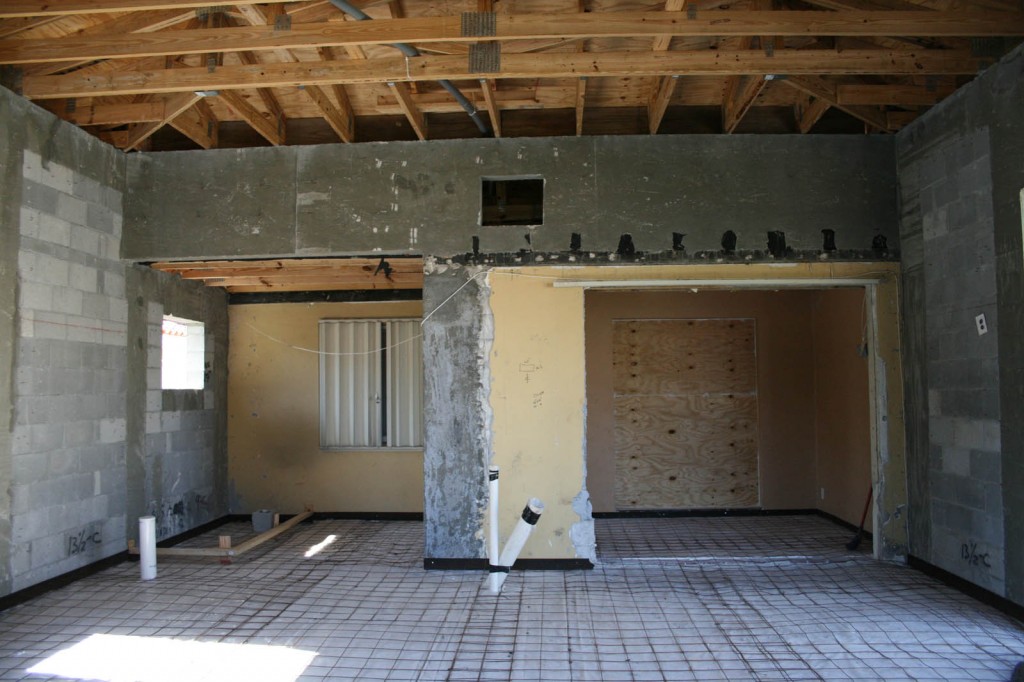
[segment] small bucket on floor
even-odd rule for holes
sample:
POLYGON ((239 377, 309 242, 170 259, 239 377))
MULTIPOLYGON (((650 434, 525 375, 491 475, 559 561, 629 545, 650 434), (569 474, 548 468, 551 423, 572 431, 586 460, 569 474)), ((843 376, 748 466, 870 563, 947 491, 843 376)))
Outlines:
POLYGON ((262 509, 252 513, 252 524, 254 532, 259 533, 263 533, 273 528, 273 524, 274 512, 271 510, 262 509))

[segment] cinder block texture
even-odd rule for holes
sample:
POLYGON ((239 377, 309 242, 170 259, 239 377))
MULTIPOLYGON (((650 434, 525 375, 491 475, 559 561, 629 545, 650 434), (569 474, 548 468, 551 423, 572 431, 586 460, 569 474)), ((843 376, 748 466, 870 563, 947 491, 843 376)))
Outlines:
POLYGON ((1024 464, 1024 345, 1020 341, 1024 320, 1024 262, 1021 240, 1021 190, 1024 185, 1024 122, 1018 114, 1024 104, 1024 51, 1020 48, 896 137, 901 201, 901 241, 904 257, 904 365, 907 375, 908 474, 911 488, 913 545, 922 558, 1020 604, 1024 602, 1024 464), (980 334, 975 318, 983 314, 988 331, 980 334))
POLYGON ((5 302, 0 310, 16 313, 13 329, 0 323, 0 358, 11 358, 15 382, 5 382, 0 369, 0 386, 13 385, 11 395, 0 395, 0 414, 14 414, 9 444, 0 443, 0 466, 8 470, 10 510, 3 510, 0 526, 9 522, 10 533, 0 528, 0 594, 20 589, 124 550, 124 516, 125 290, 106 292, 100 287, 104 274, 123 278, 124 267, 118 256, 124 172, 124 155, 4 91, 0 93, 0 165, 3 169, 4 208, 1 214, 0 301, 16 299, 14 307, 5 302))
MULTIPOLYGON (((141 515, 154 515, 159 539, 173 536, 227 514, 227 471, 226 454, 227 300, 225 292, 139 266, 128 266, 126 286, 135 296, 128 309, 128 407, 126 416, 128 517, 132 523, 141 515), (161 325, 165 314, 205 324, 205 388, 194 390, 163 390, 161 369, 162 343, 161 325)), ((129 524, 128 535, 136 538, 137 528, 129 524)))

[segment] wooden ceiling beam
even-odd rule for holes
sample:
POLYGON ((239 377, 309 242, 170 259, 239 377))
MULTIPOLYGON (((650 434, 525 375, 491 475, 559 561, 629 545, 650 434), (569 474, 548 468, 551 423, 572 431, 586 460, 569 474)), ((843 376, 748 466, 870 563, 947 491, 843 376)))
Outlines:
POLYGON ((497 85, 495 79, 480 79, 481 90, 486 109, 489 115, 492 130, 496 138, 502 137, 501 126, 501 114, 496 95, 497 85))
MULTIPOLYGON (((694 37, 779 36, 918 36, 999 37, 1024 35, 1024 13, 962 12, 833 12, 790 10, 709 10, 692 17, 675 12, 616 12, 550 15, 497 15, 495 40, 550 39, 582 39, 608 37, 654 37, 665 35, 694 37)), ((309 48, 352 45, 445 42, 478 42, 479 36, 463 36, 460 15, 379 20, 367 22, 335 22, 292 25, 289 30, 278 30, 272 25, 196 29, 139 34, 126 42, 122 33, 76 36, 59 39, 0 39, 0 63, 17 64, 73 60, 89 60, 170 55, 309 48)))
MULTIPOLYGON (((881 50, 856 50, 846 51, 786 49, 767 56, 761 50, 575 53, 503 55, 501 78, 575 78, 581 76, 741 75, 780 74, 807 75, 932 75, 977 74, 983 62, 968 52, 941 50, 906 53, 881 50)), ((256 66, 226 65, 211 72, 204 67, 189 67, 140 72, 123 72, 82 76, 76 74, 24 77, 21 93, 30 99, 45 99, 210 90, 331 85, 338 83, 366 83, 453 80, 477 80, 480 75, 471 73, 465 59, 457 57, 419 56, 356 61, 285 63, 263 64, 256 66)))
POLYGON ((219 124, 208 104, 204 99, 200 99, 190 108, 168 121, 169 125, 174 128, 204 149, 216 148, 218 143, 219 124))
POLYGON ((202 97, 192 92, 182 92, 161 98, 164 108, 164 115, 160 120, 146 123, 137 124, 130 127, 123 148, 128 149, 135 149, 158 130, 180 114, 194 105, 202 97))
POLYGON ((355 138, 355 120, 351 107, 345 108, 344 104, 340 107, 334 104, 324 89, 316 85, 305 85, 304 90, 310 99, 320 111, 323 117, 334 131, 343 141, 351 143, 355 138))
MULTIPOLYGON (((335 101, 337 105, 337 110, 340 114, 342 119, 345 123, 345 128, 348 138, 341 138, 348 143, 354 141, 355 135, 355 114, 349 97, 344 85, 337 83, 330 86, 335 96, 335 101)), ((319 57, 325 61, 332 61, 337 59, 332 47, 325 47, 318 50, 319 57)))
POLYGON ((267 141, 276 146, 284 143, 283 119, 270 120, 266 117, 251 104, 238 92, 230 90, 219 91, 218 98, 267 141))
POLYGON ((723 104, 723 131, 729 134, 733 133, 769 80, 761 74, 755 76, 740 76, 734 88, 729 91, 723 104))
POLYGON ((417 289, 423 287, 423 266, 421 258, 387 258, 388 273, 380 269, 380 259, 359 258, 347 259, 286 259, 255 261, 164 262, 152 264, 154 269, 178 275, 184 279, 199 281, 209 286, 225 287, 230 291, 269 291, 404 289, 417 289))
POLYGON ((951 94, 954 88, 950 86, 941 87, 937 86, 933 87, 903 84, 838 84, 837 89, 837 100, 839 104, 852 105, 882 106, 886 105, 901 106, 932 106, 951 94))
POLYGON ((331 281, 303 283, 281 283, 249 285, 227 285, 226 288, 229 293, 256 293, 272 291, 277 292, 332 291, 346 291, 418 289, 422 289, 422 282, 398 283, 383 279, 377 281, 362 283, 357 282, 340 284, 331 281))
POLYGON ((581 136, 583 131, 586 95, 588 85, 588 81, 587 77, 581 77, 577 79, 575 101, 575 126, 576 136, 581 136))
POLYGON ((860 120, 869 126, 879 131, 888 132, 889 126, 886 114, 881 108, 877 107, 842 105, 838 101, 836 84, 824 78, 804 76, 800 77, 789 77, 782 81, 787 85, 826 102, 830 105, 860 120))
POLYGON ((54 22, 60 19, 60 17, 45 17, 27 17, 14 19, 10 19, 0 22, 0 39, 10 37, 54 22))
POLYGON ((161 101, 156 101, 136 103, 117 103, 109 104, 99 103, 79 104, 73 100, 69 100, 61 106, 48 107, 52 112, 64 120, 80 126, 117 125, 160 121, 164 119, 165 103, 161 101))
POLYGON ((391 274, 390 278, 381 274, 375 277, 371 274, 350 274, 339 272, 316 275, 304 275, 285 272, 274 275, 246 276, 231 275, 221 278, 204 278, 203 282, 209 286, 267 286, 302 285, 307 287, 318 284, 327 285, 340 285, 344 288, 354 288, 353 285, 362 284, 377 285, 373 288, 421 288, 423 273, 391 274))
MULTIPOLYGON (((536 89, 517 88, 513 89, 497 89, 497 83, 491 79, 481 79, 495 84, 489 95, 493 100, 497 111, 508 109, 516 110, 541 108, 542 104, 538 96, 538 90, 544 92, 550 101, 555 99, 566 102, 561 107, 572 106, 572 95, 575 91, 575 86, 565 88, 540 86, 536 89)), ((426 113, 445 113, 464 112, 462 106, 445 91, 428 91, 413 94, 412 98, 420 110, 426 113)), ((402 113, 397 98, 385 95, 377 96, 374 108, 375 113, 389 115, 402 113)), ((478 108, 489 109, 486 91, 481 84, 480 89, 465 87, 460 89, 464 96, 478 108)))
POLYGON ((361 271, 375 271, 382 258, 387 261, 393 272, 422 272, 423 260, 418 257, 399 257, 386 256, 374 258, 293 258, 258 260, 168 261, 153 263, 151 267, 158 270, 179 274, 186 279, 213 274, 217 276, 226 276, 234 274, 253 275, 273 274, 283 270, 294 271, 312 271, 335 272, 339 270, 357 269, 361 271))
POLYGON ((660 79, 660 84, 657 90, 652 97, 648 105, 648 122, 649 132, 652 136, 657 133, 679 80, 678 76, 665 76, 660 79))
POLYGON ((817 123, 824 114, 831 106, 827 101, 809 95, 803 92, 794 107, 794 113, 798 128, 801 134, 807 134, 817 123))
MULTIPOLYGON (((166 10, 157 12, 137 13, 124 14, 113 19, 84 29, 76 33, 77 36, 99 35, 134 34, 151 32, 164 30, 195 18, 195 10, 166 10)), ((72 60, 68 61, 44 62, 31 65, 24 70, 26 75, 48 75, 90 64, 92 60, 72 60)))
MULTIPOLYGON (((62 16, 82 14, 148 11, 170 9, 191 9, 211 6, 209 0, 4 0, 0 7, 0 19, 24 17, 47 16, 62 16)), ((286 3, 302 2, 305 0, 277 0, 286 3)))
POLYGON ((417 106, 412 96, 408 83, 400 82, 389 82, 388 84, 396 95, 400 106, 418 138, 423 141, 427 138, 426 123, 423 112, 417 106))
MULTIPOLYGON (((673 36, 669 34, 656 36, 653 41, 652 46, 652 51, 664 51, 668 50, 673 36)), ((666 0, 664 11, 668 12, 680 12, 685 8, 686 0, 666 0)))

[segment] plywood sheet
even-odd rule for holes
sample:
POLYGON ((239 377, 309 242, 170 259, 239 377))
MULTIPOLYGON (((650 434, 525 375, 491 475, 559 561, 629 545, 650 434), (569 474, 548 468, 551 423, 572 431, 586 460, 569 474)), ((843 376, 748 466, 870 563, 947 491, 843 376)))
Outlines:
POLYGON ((613 336, 615 448, 616 458, 616 507, 622 510, 756 507, 759 503, 757 444, 757 414, 755 328, 753 320, 635 320, 614 322, 613 336))
POLYGON ((724 319, 720 320, 631 320, 615 322, 613 330, 613 389, 615 394, 652 395, 678 395, 754 391, 756 386, 754 342, 755 333, 754 320, 724 319))

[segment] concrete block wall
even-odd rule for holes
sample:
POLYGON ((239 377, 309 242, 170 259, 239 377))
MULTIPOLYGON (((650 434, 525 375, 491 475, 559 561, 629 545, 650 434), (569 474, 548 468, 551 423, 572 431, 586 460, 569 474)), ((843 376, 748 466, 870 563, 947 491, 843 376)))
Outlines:
POLYGON ((10 494, 8 555, 3 588, 13 592, 121 551, 125 548, 125 357, 127 312, 124 267, 119 258, 122 225, 123 155, 76 130, 52 128, 52 123, 33 111, 23 111, 24 118, 8 130, 5 162, 20 171, 20 178, 6 177, 5 193, 17 209, 17 217, 5 213, 3 231, 17 231, 16 296, 16 335, 10 346, 14 362, 13 419, 9 454, 9 477, 4 487, 10 494))
MULTIPOLYGON (((128 454, 127 483, 129 493, 127 509, 131 523, 144 515, 155 515, 158 539, 167 538, 227 514, 226 456, 227 296, 222 290, 213 289, 141 266, 130 266, 126 277, 135 297, 129 309, 129 334, 131 343, 128 354, 129 395, 127 424, 128 454), (162 323, 165 314, 204 323, 204 388, 192 390, 162 390, 162 323)), ((130 537, 137 537, 137 527, 129 527, 130 537)))
POLYGON ((924 315, 923 357, 928 382, 923 406, 927 412, 929 497, 928 508, 931 552, 941 566, 1001 595, 1004 590, 1004 543, 1000 461, 998 341, 989 137, 986 129, 943 141, 934 147, 922 147, 904 158, 904 191, 916 194, 921 229, 913 237, 921 242, 920 257, 905 264, 908 269, 922 270, 924 315), (980 335, 975 319, 983 314, 988 331, 980 335))
POLYGON ((1024 362, 1020 329, 1024 328, 1024 253, 1021 249, 1021 190, 1024 186, 1024 124, 1018 114, 1024 104, 1024 53, 1019 49, 899 135, 896 142, 901 200, 901 241, 904 271, 904 365, 906 371, 911 554, 1018 603, 1024 603, 1024 497, 1019 491, 1024 479, 1021 452, 1024 441, 1024 362), (987 331, 979 334, 975 317, 984 315, 987 331))
POLYGON ((0 87, 0 492, 0 597, 125 550, 127 539, 137 534, 137 516, 155 512, 162 520, 162 536, 187 530, 226 513, 226 296, 137 266, 126 267, 121 258, 126 156, 0 87), (206 392, 160 392, 159 360, 151 352, 151 329, 162 311, 205 322, 211 369, 206 392))

